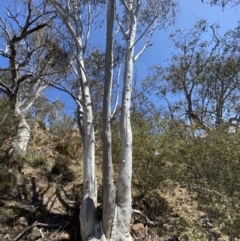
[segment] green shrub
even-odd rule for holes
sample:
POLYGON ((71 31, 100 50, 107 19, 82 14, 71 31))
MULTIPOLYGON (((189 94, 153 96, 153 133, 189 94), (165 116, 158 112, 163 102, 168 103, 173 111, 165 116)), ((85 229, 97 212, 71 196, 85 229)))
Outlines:
POLYGON ((46 163, 46 162, 45 158, 40 156, 36 156, 36 157, 30 160, 28 160, 29 165, 35 168, 44 167, 46 163))
POLYGON ((16 178, 14 174, 15 173, 10 172, 4 168, 3 167, 0 171, 0 194, 4 194, 11 190, 15 185, 16 183, 16 178))
POLYGON ((66 181, 70 181, 74 180, 74 176, 72 171, 70 169, 69 171, 68 164, 68 160, 66 158, 60 157, 57 161, 56 159, 54 166, 52 168, 51 173, 54 175, 61 175, 61 180, 66 181))
POLYGON ((16 135, 19 122, 17 118, 13 116, 13 114, 10 101, 4 98, 0 98, 0 114, 1 112, 0 119, 0 160, 1 162, 5 162, 7 160, 7 156, 8 150, 9 149, 12 142, 13 137, 16 135))
POLYGON ((39 126, 42 130, 46 130, 46 126, 45 122, 41 120, 37 120, 37 122, 39 125, 39 126))
MULTIPOLYGON (((163 121, 153 124, 149 121, 138 116, 133 116, 133 180, 135 187, 140 194, 147 198, 151 192, 155 192, 156 189, 163 190, 172 184, 179 183, 193 193, 199 206, 199 209, 206 213, 211 221, 215 226, 222 227, 220 232, 231 237, 238 237, 238 233, 240 220, 240 208, 239 204, 240 196, 240 132, 230 133, 229 126, 224 125, 212 130, 205 131, 196 126, 191 127, 182 122, 169 122, 163 121)), ((202 228, 197 228, 192 235, 197 240, 206 240, 207 231, 202 228)), ((120 151, 118 142, 114 138, 114 152, 119 156, 120 151)), ((192 228, 181 217, 178 223, 188 229, 192 228)))
MULTIPOLYGON (((203 131, 195 127, 190 128, 185 125, 173 123, 166 128, 159 137, 158 146, 159 155, 151 160, 152 167, 149 177, 149 183, 156 186, 155 182, 165 178, 183 184, 197 194, 197 200, 201 209, 205 212, 215 225, 222 225, 222 232, 237 237, 238 233, 235 223, 240 223, 239 214, 240 186, 240 153, 239 149, 240 145, 240 133, 233 133, 229 132, 229 126, 222 126, 207 132, 204 136, 199 134, 203 131), (231 220, 238 220, 234 222, 231 220)), ((143 162, 142 172, 147 169, 143 162)))
POLYGON ((36 150, 35 148, 28 150, 25 156, 24 155, 24 160, 22 162, 26 163, 30 166, 34 168, 39 168, 46 167, 46 165, 48 161, 46 154, 44 152, 36 150))

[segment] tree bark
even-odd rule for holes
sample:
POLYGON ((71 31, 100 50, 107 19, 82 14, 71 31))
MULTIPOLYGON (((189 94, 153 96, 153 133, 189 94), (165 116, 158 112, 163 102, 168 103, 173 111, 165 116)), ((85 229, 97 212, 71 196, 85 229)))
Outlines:
POLYGON ((103 110, 103 171, 103 178, 102 182, 103 190, 103 212, 102 216, 103 230, 106 237, 109 240, 112 235, 113 221, 115 213, 116 192, 113 177, 112 151, 112 146, 111 123, 111 97, 112 93, 113 65, 113 37, 114 15, 114 10, 115 0, 108 0, 107 19, 107 33, 105 65, 105 78, 104 87, 103 110))
POLYGON ((134 44, 136 35, 137 25, 137 17, 139 8, 141 3, 138 1, 134 1, 132 5, 130 14, 131 22, 129 26, 129 34, 126 40, 126 51, 125 64, 124 79, 123 88, 121 116, 121 160, 120 169, 117 192, 117 223, 118 231, 116 236, 116 240, 122 241, 133 240, 129 232, 130 222, 131 224, 132 204, 132 194, 131 190, 132 176, 132 133, 130 115, 131 98, 132 88, 132 83, 134 60, 134 44))
MULTIPOLYGON (((73 40, 75 45, 76 51, 74 55, 74 58, 76 66, 76 72, 74 71, 78 80, 79 87, 76 99, 81 100, 82 108, 78 108, 79 112, 78 122, 81 135, 84 143, 83 167, 83 199, 81 204, 80 217, 80 227, 82 240, 98 240, 102 239, 102 230, 101 226, 96 219, 97 195, 97 183, 95 167, 95 138, 93 118, 93 112, 91 98, 85 68, 83 57, 88 37, 87 35, 84 44, 83 39, 83 29, 88 29, 88 35, 90 30, 91 18, 88 19, 88 23, 82 21, 81 11, 75 6, 83 6, 81 1, 73 1, 70 5, 66 5, 66 10, 57 0, 50 0, 57 11, 67 29, 73 40)), ((90 5, 88 5, 88 13, 90 17, 91 11, 90 5)), ((85 4, 89 4, 91 3, 89 2, 85 4)))
POLYGON ((19 121, 17 133, 16 137, 15 137, 11 147, 9 151, 9 155, 14 158, 24 156, 25 153, 27 148, 30 137, 30 127, 26 120, 25 115, 21 112, 19 107, 17 103, 16 104, 14 112, 15 118, 17 118, 19 121))
POLYGON ((100 232, 101 234, 100 228, 97 228, 95 216, 96 215, 97 199, 97 183, 95 167, 95 138, 93 118, 93 114, 92 105, 89 87, 88 87, 83 58, 83 55, 81 51, 82 47, 81 45, 81 41, 79 40, 80 45, 78 59, 78 70, 81 75, 81 83, 82 89, 81 93, 84 104, 83 110, 84 128, 84 155, 83 186, 83 198, 81 206, 80 217, 81 232, 81 236, 83 240, 87 240, 91 237, 98 238, 100 232))

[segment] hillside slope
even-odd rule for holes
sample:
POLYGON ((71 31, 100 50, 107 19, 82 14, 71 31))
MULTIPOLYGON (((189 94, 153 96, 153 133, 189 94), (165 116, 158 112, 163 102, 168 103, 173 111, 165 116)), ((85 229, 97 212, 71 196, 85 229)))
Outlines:
MULTIPOLYGON (((54 135, 42 129, 34 122, 27 154, 25 158, 8 162, 5 160, 1 160, 0 181, 0 240, 54 240, 58 241, 69 240, 80 240, 79 233, 79 222, 78 217, 80 204, 82 196, 82 150, 77 130, 60 136, 54 135)), ((223 241, 232 240, 240 240, 227 234, 226 228, 215 221, 212 215, 196 200, 196 193, 188 191, 186 187, 167 179, 162 189, 143 194, 139 190, 138 182, 133 175, 133 214, 131 232, 134 240, 144 240, 148 241, 155 240, 219 240, 223 241)), ((97 150, 97 175, 99 183, 101 183, 101 151, 97 150)), ((99 201, 99 209, 96 215, 96 223, 101 217, 101 195, 99 201)), ((101 185, 98 192, 101 193, 101 185)))

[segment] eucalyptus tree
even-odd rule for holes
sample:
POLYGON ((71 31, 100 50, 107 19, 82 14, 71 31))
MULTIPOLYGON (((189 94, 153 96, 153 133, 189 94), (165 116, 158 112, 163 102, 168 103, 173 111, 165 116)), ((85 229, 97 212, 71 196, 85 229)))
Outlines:
POLYGON ((80 214, 81 235, 83 240, 132 240, 129 230, 132 209, 131 204, 132 200, 131 193, 132 161, 132 135, 130 119, 130 113, 133 71, 134 63, 150 45, 151 38, 155 30, 164 27, 166 23, 174 14, 176 3, 172 1, 156 1, 150 0, 145 2, 139 1, 108 1, 107 6, 107 25, 105 59, 105 77, 103 103, 103 141, 104 145, 103 152, 103 212, 102 218, 96 220, 97 202, 97 186, 95 168, 95 139, 92 98, 90 90, 87 66, 85 57, 87 48, 91 45, 89 37, 92 28, 96 26, 100 21, 100 11, 106 10, 106 4, 101 1, 87 1, 83 2, 79 0, 71 1, 65 0, 61 1, 53 0, 49 0, 55 8, 63 24, 67 30, 65 34, 70 36, 71 40, 66 38, 69 44, 72 40, 72 54, 70 64, 77 80, 68 82, 68 86, 66 89, 66 82, 58 84, 57 88, 64 90, 70 94, 78 105, 78 120, 80 130, 84 144, 83 197, 80 214), (116 53, 116 49, 121 49, 123 58, 124 73, 122 79, 122 83, 121 126, 121 160, 119 178, 116 192, 113 181, 113 171, 111 153, 111 122, 114 115, 116 104, 113 104, 112 95, 112 88, 116 73, 115 69, 117 60, 116 53), (138 53, 135 52, 135 45, 141 46, 143 44, 138 53), (118 41, 119 39, 119 46, 115 45, 118 41), (75 82, 75 86, 70 84, 75 82))
POLYGON ((84 182, 83 187, 83 199, 81 205, 80 218, 82 239, 86 240, 93 236, 94 238, 101 236, 99 231, 100 227, 96 222, 97 194, 97 183, 95 167, 95 140, 93 111, 92 100, 88 78, 84 60, 89 42, 90 34, 97 17, 101 17, 100 13, 98 10, 98 2, 92 1, 85 1, 85 2, 78 0, 72 1, 64 0, 62 1, 50 0, 51 3, 56 10, 59 16, 64 28, 60 29, 63 37, 72 50, 70 64, 72 72, 75 76, 71 80, 70 76, 67 82, 65 81, 56 83, 55 87, 69 93, 77 104, 77 119, 83 143, 84 149, 83 159, 84 163, 83 178, 84 182))
POLYGON ((240 4, 240 1, 238 0, 209 0, 207 1, 201 0, 202 2, 206 2, 213 6, 215 5, 217 6, 221 6, 222 8, 226 8, 226 6, 229 6, 234 7, 240 4))
POLYGON ((172 21, 176 10, 176 3, 172 1, 148 1, 144 3, 141 1, 125 1, 115 2, 115 7, 113 1, 108 1, 107 28, 107 34, 105 70, 104 104, 103 109, 103 193, 103 230, 107 239, 112 240, 132 240, 129 232, 129 228, 131 220, 132 206, 131 181, 132 179, 132 132, 130 119, 131 115, 132 85, 134 63, 144 52, 151 45, 150 41, 156 29, 164 27, 168 23, 168 20, 172 21), (114 17, 114 8, 116 8, 115 15, 116 23, 121 35, 124 52, 124 72, 122 82, 122 99, 120 115, 121 115, 121 126, 120 131, 121 147, 119 176, 116 192, 113 182, 113 174, 111 148, 111 119, 115 112, 111 113, 111 88, 113 75, 112 74, 111 63, 113 63, 113 31, 114 25, 113 21, 114 17), (136 44, 140 49, 137 53, 135 50, 136 44))
MULTIPOLYGON (((112 235, 109 236, 116 240, 131 240, 131 237, 129 233, 129 228, 131 220, 132 202, 131 184, 132 176, 132 132, 130 119, 131 115, 130 107, 131 107, 132 84, 134 64, 144 52, 151 45, 150 41, 156 29, 162 28, 168 23, 168 20, 172 21, 176 10, 176 3, 173 1, 148 1, 144 2, 140 1, 121 1, 116 3, 116 21, 122 37, 123 45, 125 50, 124 55, 124 67, 123 84, 121 110, 121 125, 120 136, 121 140, 120 163, 119 177, 117 186, 116 199, 116 213, 111 224, 109 226, 109 230, 112 230, 112 235), (136 53, 135 48, 137 45, 140 50, 136 53)), ((115 192, 112 191, 108 201, 108 203, 113 202, 115 192)), ((109 181, 109 186, 113 187, 109 181)), ((111 22, 110 18, 107 19, 111 22)))
POLYGON ((116 200, 116 191, 114 183, 113 174, 112 151, 112 138, 111 127, 112 113, 111 108, 113 76, 113 44, 114 40, 113 35, 114 28, 115 8, 115 1, 108 0, 107 7, 107 29, 106 33, 105 64, 104 94, 103 103, 103 111, 102 109, 103 117, 103 133, 102 137, 103 143, 103 162, 102 166, 103 172, 103 178, 102 182, 103 190, 103 198, 102 223, 103 231, 107 240, 118 240, 117 232, 115 235, 116 225, 116 214, 117 212, 115 200, 116 200))
POLYGON ((239 87, 240 81, 240 61, 238 56, 231 55, 233 56, 220 56, 207 68, 207 72, 206 76, 208 83, 207 85, 209 86, 208 95, 209 104, 206 108, 205 112, 211 113, 212 118, 215 122, 215 126, 219 126, 224 123, 228 123, 237 127, 240 120, 239 116, 240 100, 240 91, 239 87))
POLYGON ((0 56, 2 60, 0 83, 0 92, 10 100, 14 114, 19 120, 18 132, 14 142, 10 150, 9 154, 14 155, 24 154, 26 150, 30 136, 30 128, 25 117, 30 108, 42 92, 47 86, 41 79, 49 77, 50 72, 49 71, 52 59, 47 61, 42 54, 47 52, 44 50, 47 39, 46 28, 49 28, 54 17, 55 16, 53 12, 46 9, 43 10, 41 1, 37 1, 27 0, 20 3, 17 1, 11 1, 11 6, 6 6, 0 18, 0 29, 1 33, 0 37, 1 45, 6 47, 4 49, 0 49, 0 56))
POLYGON ((239 105, 240 97, 239 86, 240 80, 238 49, 238 45, 236 36, 233 38, 231 30, 222 36, 218 35, 218 27, 214 25, 210 26, 205 20, 201 20, 189 31, 183 30, 179 30, 172 35, 172 39, 177 53, 172 56, 171 61, 168 67, 164 68, 160 66, 156 67, 157 71, 154 77, 159 79, 159 95, 164 97, 168 102, 169 108, 173 116, 178 117, 185 116, 189 118, 190 123, 194 122, 199 124, 204 128, 210 129, 210 126, 217 126, 224 122, 228 122, 231 118, 238 119, 238 113, 237 109, 239 105), (212 35, 209 40, 206 33, 208 30, 212 35))

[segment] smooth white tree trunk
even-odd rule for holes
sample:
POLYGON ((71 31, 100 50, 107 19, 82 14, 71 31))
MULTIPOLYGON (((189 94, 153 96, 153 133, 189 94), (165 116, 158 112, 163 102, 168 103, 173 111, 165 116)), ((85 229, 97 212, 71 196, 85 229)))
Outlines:
POLYGON ((84 7, 83 3, 80 1, 74 1, 68 2, 64 5, 61 5, 58 1, 52 0, 50 1, 56 9, 72 38, 75 44, 75 49, 74 60, 72 66, 78 80, 79 89, 75 99, 78 103, 80 105, 78 109, 79 111, 78 122, 81 135, 84 143, 83 167, 83 198, 80 211, 80 227, 82 240, 100 240, 102 235, 102 230, 101 226, 96 219, 97 195, 97 183, 95 167, 95 139, 92 104, 85 68, 83 57, 91 25, 91 13, 90 2, 87 1, 88 23, 82 21, 81 11, 77 8, 84 7), (87 29, 87 36, 83 36, 84 29, 87 29))
MULTIPOLYGON (((97 206, 97 184, 95 166, 95 141, 94 132, 93 113, 90 92, 87 81, 83 58, 83 50, 87 46, 83 44, 83 27, 90 29, 90 26, 83 25, 81 21, 81 12, 76 6, 80 8, 83 6, 81 1, 75 1, 74 8, 75 13, 70 16, 71 5, 68 5, 66 12, 56 0, 50 0, 56 8, 75 43, 76 51, 75 55, 77 64, 75 72, 80 82, 79 96, 80 96, 83 115, 83 125, 79 120, 79 125, 84 127, 82 133, 84 133, 84 166, 83 177, 84 185, 83 189, 84 194, 80 214, 81 236, 83 241, 90 240, 131 241, 130 228, 132 209, 132 194, 131 190, 132 176, 132 133, 130 115, 133 70, 134 62, 134 50, 137 27, 137 22, 138 12, 141 4, 140 0, 117 2, 125 8, 122 17, 126 12, 129 16, 125 26, 119 25, 122 31, 126 45, 125 58, 125 68, 123 80, 123 88, 121 116, 121 160, 119 178, 116 192, 113 180, 113 174, 111 141, 111 102, 113 70, 113 58, 112 54, 113 48, 113 42, 114 10, 116 1, 112 0, 108 0, 107 29, 106 54, 105 65, 105 80, 103 110, 103 208, 102 219, 99 220, 96 216, 97 206)), ((90 4, 89 0, 88 2, 84 4, 90 4)))
POLYGON ((84 106, 83 110, 84 110, 84 160, 83 181, 84 181, 83 189, 84 187, 83 194, 83 198, 81 206, 80 216, 81 232, 81 236, 83 240, 87 240, 91 237, 99 236, 99 232, 97 228, 95 231, 94 227, 96 227, 95 221, 95 217, 97 204, 97 183, 95 167, 95 137, 93 120, 93 116, 91 99, 90 92, 84 70, 84 63, 82 59, 79 59, 80 63, 83 91, 82 90, 83 96, 84 106))
POLYGON ((24 155, 26 151, 30 137, 30 127, 26 120, 24 113, 22 113, 17 103, 16 104, 14 112, 15 118, 17 118, 19 122, 17 131, 17 135, 14 138, 14 140, 11 147, 9 151, 9 155, 12 157, 20 157, 24 155))
POLYGON ((116 191, 113 178, 112 150, 111 120, 111 102, 112 92, 113 70, 113 37, 114 15, 115 1, 108 0, 107 15, 107 26, 105 58, 105 79, 104 86, 103 109, 103 134, 102 138, 103 144, 103 163, 102 167, 103 177, 102 183, 103 197, 103 203, 102 218, 103 230, 105 235, 108 240, 111 238, 113 239, 112 234, 114 223, 113 224, 115 214, 116 206, 116 191))
POLYGON ((123 241, 128 241, 132 240, 129 229, 130 228, 132 209, 132 194, 131 190, 132 178, 132 136, 130 107, 131 105, 132 83, 134 60, 134 46, 136 34, 137 26, 137 16, 140 5, 140 1, 133 1, 133 3, 129 4, 129 12, 130 18, 129 29, 124 33, 125 37, 126 44, 125 63, 124 78, 122 99, 121 112, 121 160, 119 176, 117 190, 117 198, 116 202, 117 206, 116 225, 118 230, 116 234, 116 240, 123 241))

